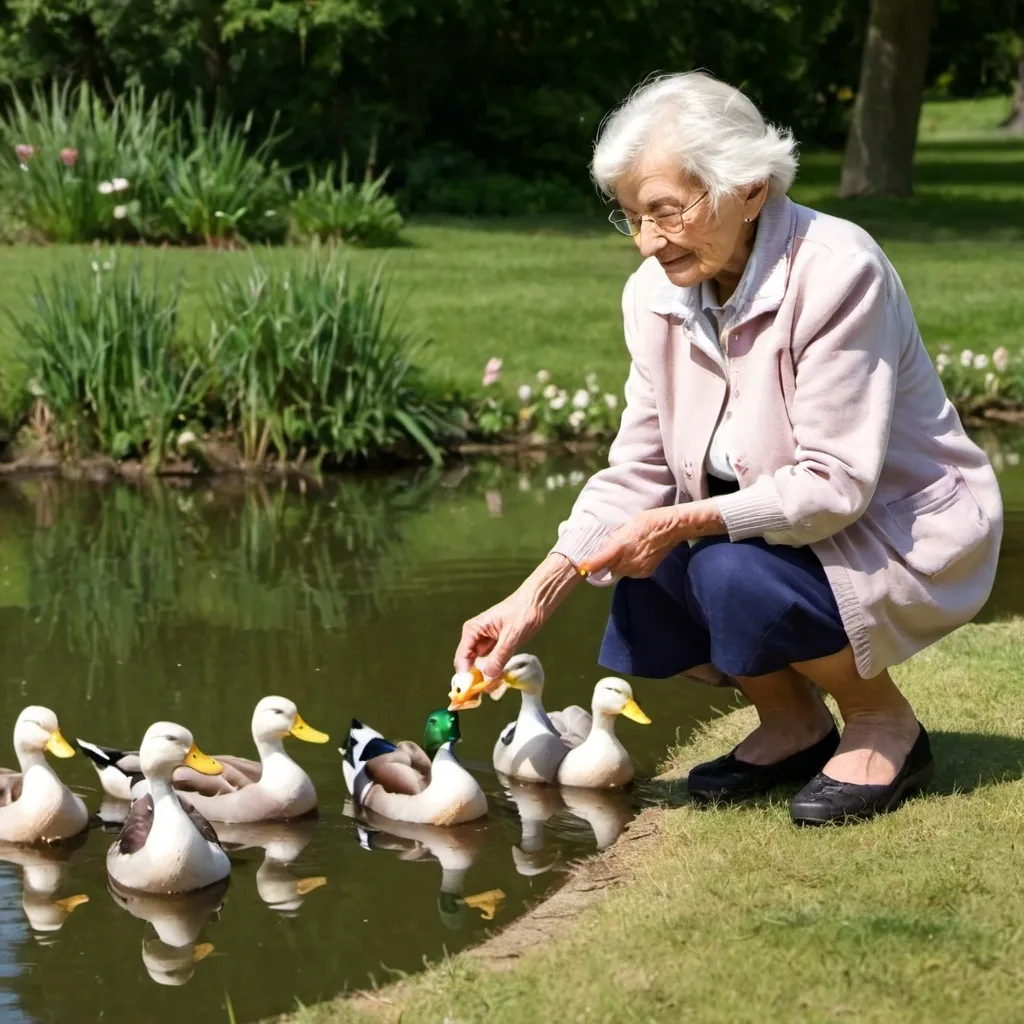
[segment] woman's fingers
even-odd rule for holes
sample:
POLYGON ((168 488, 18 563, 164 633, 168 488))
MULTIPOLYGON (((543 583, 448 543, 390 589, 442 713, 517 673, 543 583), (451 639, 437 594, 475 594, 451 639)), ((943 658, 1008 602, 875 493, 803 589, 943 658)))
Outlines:
POLYGON ((475 619, 466 622, 463 627, 462 634, 455 656, 455 667, 457 672, 469 671, 474 667, 476 659, 485 655, 493 648, 495 641, 495 636, 489 631, 487 626, 479 620, 475 619))
POLYGON ((481 670, 486 679, 497 679, 503 675, 505 665, 517 651, 520 638, 519 631, 507 628, 502 631, 481 670))

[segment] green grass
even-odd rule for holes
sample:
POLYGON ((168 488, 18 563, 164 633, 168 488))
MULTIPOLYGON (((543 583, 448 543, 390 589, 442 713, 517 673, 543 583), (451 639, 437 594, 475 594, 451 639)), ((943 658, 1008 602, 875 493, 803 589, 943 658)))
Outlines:
MULTIPOLYGON (((404 302, 408 326, 434 342, 426 357, 431 372, 467 385, 478 383, 487 358, 497 355, 505 359, 506 379, 516 385, 544 367, 569 383, 594 370, 606 386, 619 386, 627 369, 618 308, 623 282, 638 260, 633 246, 601 222, 564 222, 552 219, 520 222, 438 220, 415 223, 406 231, 407 246, 384 257, 404 302)), ((910 294, 925 340, 933 350, 943 342, 987 352, 1001 345, 1018 349, 1024 308, 1024 140, 1003 138, 994 128, 1005 108, 998 100, 926 105, 918 158, 918 196, 908 201, 836 200, 840 154, 806 152, 793 196, 796 200, 860 222, 878 238, 899 271, 910 294)), ((186 274, 182 322, 206 331, 206 301, 218 276, 248 269, 249 255, 202 250, 149 251, 145 258, 164 263, 164 279, 186 274)), ((37 248, 0 248, 0 308, 24 314, 34 279, 82 252, 68 247, 37 248)), ((0 365, 17 381, 20 341, 6 317, 0 316, 0 365)), ((381 258, 378 252, 352 251, 354 263, 367 267, 381 258)), ((295 262, 297 251, 274 250, 269 259, 295 262)))
POLYGON ((556 927, 552 938, 530 942, 511 966, 463 953, 369 999, 304 1010, 294 1024, 388 1020, 500 1024, 536 1020, 613 1022, 686 1021, 727 1024, 768 1020, 819 1022, 847 1020, 883 1024, 1021 1020, 1019 993, 1024 982, 1024 870, 1018 849, 1024 816, 1024 706, 1019 699, 1024 621, 967 627, 899 669, 897 678, 931 731, 938 769, 933 790, 890 816, 849 828, 798 830, 788 820, 785 795, 743 806, 702 811, 678 800, 686 767, 735 743, 753 724, 751 709, 741 709, 711 724, 697 740, 672 754, 658 787, 667 806, 646 812, 624 842, 591 868, 591 878, 615 877, 613 886, 556 927))

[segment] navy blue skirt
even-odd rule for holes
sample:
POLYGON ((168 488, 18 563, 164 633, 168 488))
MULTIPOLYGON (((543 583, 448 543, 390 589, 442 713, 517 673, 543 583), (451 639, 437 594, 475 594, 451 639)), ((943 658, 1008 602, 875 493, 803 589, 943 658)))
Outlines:
POLYGON ((849 644, 833 593, 821 564, 810 548, 772 545, 759 538, 731 543, 725 535, 702 539, 692 546, 684 543, 671 552, 649 579, 622 578, 614 588, 611 611, 599 657, 600 665, 611 672, 649 678, 668 678, 709 662, 729 676, 757 676, 777 671, 791 664, 835 654, 849 644))

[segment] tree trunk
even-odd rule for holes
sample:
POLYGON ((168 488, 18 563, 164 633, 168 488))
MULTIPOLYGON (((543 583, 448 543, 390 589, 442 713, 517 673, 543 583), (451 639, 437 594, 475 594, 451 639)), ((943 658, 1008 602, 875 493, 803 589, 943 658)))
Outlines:
POLYGON ((912 195, 912 171, 935 0, 872 0, 868 30, 862 60, 860 82, 845 152, 840 187, 840 196, 881 195, 902 197, 912 195))
POLYGON ((1014 94, 1012 110, 1009 116, 1001 126, 1014 133, 1024 135, 1024 56, 1021 56, 1018 67, 1018 78, 1014 94))

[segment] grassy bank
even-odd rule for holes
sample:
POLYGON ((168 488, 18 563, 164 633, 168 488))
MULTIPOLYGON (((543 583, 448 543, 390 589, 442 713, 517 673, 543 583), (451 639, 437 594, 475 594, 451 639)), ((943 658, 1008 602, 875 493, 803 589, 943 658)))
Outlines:
POLYGON ((380 1020, 473 1022, 690 1020, 706 1022, 851 1020, 885 1022, 1019 1020, 1019 991, 1024 978, 1024 892, 1018 840, 1024 817, 1024 710, 1019 697, 1024 621, 966 628, 900 669, 899 679, 932 733, 938 768, 934 791, 889 817, 850 829, 796 830, 788 821, 785 795, 740 807, 700 812, 685 802, 681 780, 688 766, 736 741, 751 726, 751 711, 743 709, 713 723, 697 741, 671 754, 666 777, 652 785, 667 806, 646 811, 610 853, 593 861, 562 892, 488 946, 433 967, 422 975, 366 997, 304 1010, 294 1024, 380 1020))
MULTIPOLYGON (((536 218, 530 221, 438 221, 413 224, 406 233, 407 245, 384 256, 404 305, 405 323, 420 336, 434 339, 425 361, 432 373, 463 385, 477 385, 488 357, 504 358, 507 381, 518 385, 544 367, 561 378, 576 379, 593 370, 607 386, 621 381, 626 367, 618 312, 622 282, 638 261, 632 245, 601 222, 536 218)), ((943 343, 987 352, 1002 346, 1017 350, 1024 305, 1024 143, 993 131, 1003 108, 990 100, 961 104, 932 104, 926 108, 918 160, 918 195, 911 201, 835 200, 840 157, 832 153, 805 153, 793 195, 796 200, 860 222, 876 235, 899 270, 910 293, 926 341, 934 351, 943 343)), ((245 253, 197 250, 148 250, 146 260, 162 265, 167 281, 180 273, 186 276, 180 326, 205 330, 209 317, 206 307, 218 281, 228 273, 245 272, 251 257, 245 253)), ((0 308, 19 316, 26 312, 34 278, 81 254, 79 249, 56 246, 0 248, 0 308)), ((0 317, 0 363, 16 381, 23 344, 7 317, 0 317)), ((287 248, 262 254, 267 261, 295 262, 300 254, 287 248)), ((350 258, 360 268, 380 260, 380 252, 353 251, 350 258)))

